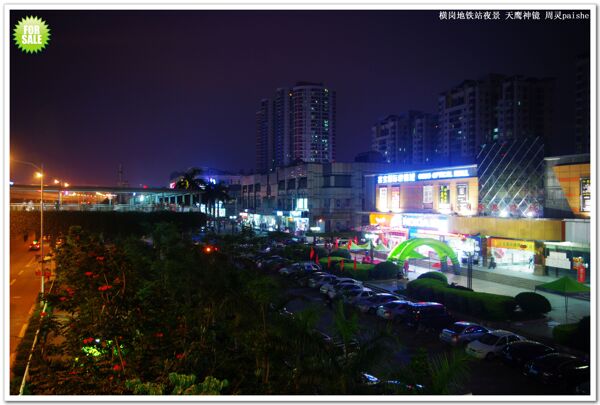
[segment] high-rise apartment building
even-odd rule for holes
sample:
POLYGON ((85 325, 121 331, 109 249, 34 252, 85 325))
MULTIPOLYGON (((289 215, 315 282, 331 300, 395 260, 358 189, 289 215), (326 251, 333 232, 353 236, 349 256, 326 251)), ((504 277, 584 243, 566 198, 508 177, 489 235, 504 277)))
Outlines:
POLYGON ((263 99, 260 103, 260 107, 256 114, 256 170, 259 172, 265 172, 271 169, 274 157, 273 148, 273 124, 272 113, 273 109, 271 100, 267 99, 263 99))
POLYGON ((436 141, 439 127, 438 122, 438 118, 436 114, 423 113, 415 118, 412 140, 412 164, 418 166, 428 166, 434 163, 434 145, 436 141))
POLYGON ((495 74, 490 74, 478 80, 468 80, 441 94, 438 99, 439 125, 438 139, 435 148, 439 161, 447 164, 472 163, 484 145, 491 142, 517 140, 538 137, 542 139, 549 137, 552 131, 553 90, 554 80, 550 79, 527 78, 522 76, 506 76, 495 74))
POLYGON ((430 161, 429 152, 432 140, 435 135, 436 127, 435 118, 433 115, 424 113, 417 111, 409 111, 405 113, 397 115, 390 115, 376 123, 372 128, 372 150, 376 151, 382 154, 387 163, 393 163, 403 165, 422 164, 430 161))
POLYGON ((438 159, 442 162, 452 164, 472 162, 477 154, 482 144, 492 137, 496 124, 496 117, 495 110, 500 91, 500 83, 504 76, 491 74, 479 80, 467 80, 455 87, 439 95, 438 102, 439 130, 436 150, 438 159))
POLYGON ((590 64, 589 54, 579 56, 576 60, 575 95, 575 147, 577 153, 589 153, 590 151, 590 64))
POLYGON ((277 88, 274 100, 263 100, 257 115, 257 171, 262 173, 272 170, 277 167, 282 167, 298 161, 322 163, 335 161, 336 115, 336 95, 334 91, 327 88, 321 83, 298 82, 293 88, 277 88))
POLYGON ((498 121, 497 130, 493 135, 492 140, 505 141, 539 137, 544 138, 550 136, 552 131, 553 89, 554 83, 553 79, 546 79, 528 78, 521 76, 512 76, 504 79, 501 84, 501 91, 497 107, 497 115, 498 121))
POLYGON ((291 89, 291 120, 292 142, 291 148, 293 161, 324 163, 334 161, 335 157, 336 113, 336 97, 335 92, 330 90, 319 83, 300 82, 291 89))

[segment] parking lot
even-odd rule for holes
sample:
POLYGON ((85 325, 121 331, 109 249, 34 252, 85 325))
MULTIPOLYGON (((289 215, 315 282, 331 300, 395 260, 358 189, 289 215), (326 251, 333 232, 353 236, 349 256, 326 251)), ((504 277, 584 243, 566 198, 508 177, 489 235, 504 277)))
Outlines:
MULTIPOLYGON (((532 380, 523 374, 518 369, 507 366, 498 359, 492 361, 472 359, 469 363, 469 372, 470 376, 464 387, 464 394, 483 395, 546 395, 569 394, 551 386, 544 385, 532 380)), ((391 331, 400 343, 400 349, 391 354, 392 364, 400 367, 407 364, 415 353, 420 349, 425 349, 429 355, 433 355, 445 352, 450 353, 453 349, 439 340, 437 332, 414 329, 398 323, 390 323, 391 331)), ((301 296, 302 299, 296 298, 288 303, 287 308, 290 312, 298 312, 310 305, 314 305, 321 309, 321 316, 317 326, 319 330, 330 335, 333 334, 333 310, 327 303, 323 295, 316 289, 305 287, 297 287, 290 281, 287 293, 291 296, 301 296)), ((388 322, 371 314, 360 314, 360 325, 362 331, 376 331, 381 328, 388 326, 388 322)), ((367 370, 376 375, 376 370, 367 370)), ((462 347, 454 350, 465 350, 462 347)))

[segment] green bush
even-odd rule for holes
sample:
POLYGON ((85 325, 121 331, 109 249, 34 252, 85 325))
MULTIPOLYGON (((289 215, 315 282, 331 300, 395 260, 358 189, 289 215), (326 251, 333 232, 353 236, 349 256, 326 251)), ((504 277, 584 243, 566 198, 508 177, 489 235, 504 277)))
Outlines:
POLYGON ((379 263, 375 265, 373 269, 372 278, 377 279, 384 279, 395 278, 400 270, 399 266, 392 262, 386 261, 379 263))
POLYGON ((340 249, 333 250, 330 255, 331 256, 341 257, 345 259, 351 259, 351 255, 348 249, 344 248, 340 248, 340 249))
POLYGON ((557 325, 553 330, 553 337, 556 343, 584 351, 589 353, 590 349, 590 316, 585 316, 577 323, 557 325))
POLYGON ((515 296, 515 301, 524 312, 536 315, 550 312, 552 308, 550 302, 543 296, 537 293, 531 292, 522 292, 515 296))
POLYGON ((429 278, 430 279, 434 279, 442 281, 447 285, 448 281, 446 275, 440 272, 436 271, 429 271, 431 272, 424 273, 420 275, 417 279, 425 279, 429 278))
POLYGON ((453 288, 449 286, 439 278, 423 278, 409 282, 406 291, 408 296, 418 300, 427 301, 434 301, 442 303, 450 309, 469 315, 480 317, 491 320, 503 320, 510 319, 516 306, 516 302, 514 298, 508 296, 470 291, 453 288))

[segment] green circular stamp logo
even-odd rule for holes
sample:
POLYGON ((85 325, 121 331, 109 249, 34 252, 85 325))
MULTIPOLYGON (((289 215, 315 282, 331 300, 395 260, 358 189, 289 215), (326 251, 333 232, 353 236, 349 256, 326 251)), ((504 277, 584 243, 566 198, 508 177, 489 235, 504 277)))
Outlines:
POLYGON ((15 43, 20 50, 27 53, 36 53, 42 51, 47 45, 50 39, 50 30, 46 22, 39 18, 31 15, 20 20, 16 25, 13 32, 15 43))

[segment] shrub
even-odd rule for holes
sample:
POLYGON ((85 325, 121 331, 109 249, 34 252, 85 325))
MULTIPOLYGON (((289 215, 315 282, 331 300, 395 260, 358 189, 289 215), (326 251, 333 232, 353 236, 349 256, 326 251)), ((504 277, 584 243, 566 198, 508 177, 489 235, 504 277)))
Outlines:
POLYGON ((523 292, 515 296, 516 302, 519 306, 524 312, 536 315, 550 312, 552 308, 550 302, 543 296, 537 293, 531 292, 523 292))
POLYGON ((377 279, 395 278, 400 270, 399 266, 392 262, 385 261, 379 263, 374 266, 372 274, 372 278, 377 279))
POLYGON ((351 256, 350 251, 344 248, 340 248, 342 249, 337 249, 332 251, 330 255, 330 256, 334 256, 339 257, 346 259, 351 259, 351 256))
POLYGON ((420 275, 419 277, 418 275, 418 279, 426 279, 426 278, 439 280, 442 281, 447 284, 448 283, 446 275, 440 272, 436 271, 432 271, 420 275))
POLYGON ((553 337, 556 343, 584 351, 589 353, 590 349, 590 316, 585 316, 577 323, 557 325, 553 330, 553 337))
POLYGON ((476 292, 450 287, 438 278, 421 278, 408 283, 406 292, 408 296, 420 300, 436 301, 444 304, 450 309, 469 315, 481 317, 491 320, 503 320, 510 319, 516 306, 516 302, 513 297, 494 294, 476 292))

